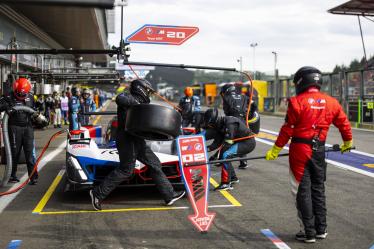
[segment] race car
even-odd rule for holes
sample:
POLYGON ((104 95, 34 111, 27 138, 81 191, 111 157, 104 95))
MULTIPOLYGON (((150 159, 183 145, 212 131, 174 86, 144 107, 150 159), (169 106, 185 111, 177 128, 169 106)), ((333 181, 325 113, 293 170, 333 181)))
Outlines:
MULTIPOLYGON (((84 126, 77 130, 70 131, 67 139, 66 160, 66 172, 69 188, 74 190, 84 186, 89 187, 102 181, 109 172, 119 165, 119 159, 118 152, 115 145, 115 141, 111 140, 105 140, 102 136, 102 126, 84 126)), ((183 187, 179 165, 179 161, 178 156, 159 152, 154 152, 161 161, 162 169, 166 176, 173 185, 183 187)), ((135 169, 132 177, 127 181, 123 182, 123 185, 150 185, 154 184, 152 179, 149 174, 148 167, 137 160, 135 169)))

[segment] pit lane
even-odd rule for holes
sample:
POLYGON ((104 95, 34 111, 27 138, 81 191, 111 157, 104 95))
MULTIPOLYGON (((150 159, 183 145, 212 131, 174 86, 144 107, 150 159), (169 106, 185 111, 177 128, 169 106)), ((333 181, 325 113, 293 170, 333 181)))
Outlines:
MULTIPOLYGON (((209 209, 218 213, 209 234, 199 234, 186 217, 192 213, 186 198, 180 201, 171 209, 164 206, 160 196, 155 188, 118 188, 103 204, 104 212, 96 212, 92 210, 87 192, 63 192, 63 177, 59 183, 53 181, 64 166, 65 156, 63 151, 55 155, 40 173, 41 177, 38 186, 27 186, 4 210, 0 215, 1 232, 0 237, 0 248, 6 248, 11 240, 23 240, 19 248, 276 248, 270 238, 263 234, 264 229, 268 229, 291 248, 306 248, 312 246, 297 242, 292 238, 298 230, 294 203, 290 194, 288 180, 288 165, 287 158, 280 158, 273 163, 260 160, 252 161, 249 170, 236 170, 240 181, 229 194, 242 206, 234 206, 222 193, 210 191, 209 196, 210 206, 222 205, 209 209), (41 210, 35 212, 36 207, 49 191, 50 196, 41 210), (52 192, 51 186, 55 186, 52 192)), ((374 244, 373 211, 373 178, 364 175, 334 167, 330 165, 328 169, 327 192, 329 235, 327 240, 318 242, 313 248, 369 248, 374 244)), ((283 120, 264 116, 262 123, 265 129, 277 131, 283 120)), ((370 148, 370 133, 354 131, 356 137, 365 137, 358 142, 366 146, 364 152, 373 153, 370 148)), ((42 147, 53 130, 37 131, 37 145, 42 147)), ((269 148, 268 144, 258 142, 253 156, 262 155, 269 148)), ((64 140, 63 135, 51 145, 50 154, 57 149, 64 140)), ((212 178, 219 181, 220 169, 212 166, 212 178)), ((102 117, 98 123, 106 125, 110 117, 102 117)), ((331 138, 338 138, 338 134, 333 129, 331 138)), ((116 104, 112 104, 107 110, 114 110, 116 104)))

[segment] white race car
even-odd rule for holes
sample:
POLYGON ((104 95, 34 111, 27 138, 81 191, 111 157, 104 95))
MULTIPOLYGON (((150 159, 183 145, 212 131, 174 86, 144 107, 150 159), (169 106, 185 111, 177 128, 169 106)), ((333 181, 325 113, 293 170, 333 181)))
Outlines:
MULTIPOLYGON (((97 184, 110 172, 115 168, 119 166, 119 159, 118 152, 113 141, 107 141, 103 144, 102 131, 102 126, 85 126, 77 130, 70 131, 67 141, 66 166, 66 173, 69 185, 74 187, 74 188, 97 184)), ((161 162, 163 171, 171 183, 175 185, 183 186, 181 175, 179 168, 179 161, 178 156, 174 155, 155 152, 161 162)), ((148 167, 137 160, 135 169, 132 177, 127 181, 123 182, 124 185, 150 185, 154 184, 152 178, 150 177, 148 167)))

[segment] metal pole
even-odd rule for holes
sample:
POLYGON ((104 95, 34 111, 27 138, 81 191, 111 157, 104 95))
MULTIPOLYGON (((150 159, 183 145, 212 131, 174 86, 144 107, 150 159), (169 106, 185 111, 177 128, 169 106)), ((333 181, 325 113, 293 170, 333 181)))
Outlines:
POLYGON ((148 62, 133 62, 125 61, 124 60, 123 65, 134 65, 153 66, 171 67, 174 68, 185 68, 198 69, 217 70, 226 71, 239 72, 234 68, 214 67, 204 66, 193 65, 177 64, 158 63, 148 62))
POLYGON ((273 90, 274 104, 273 102, 274 106, 273 111, 276 112, 277 102, 276 104, 277 100, 277 80, 278 76, 277 67, 277 52, 273 51, 272 53, 274 54, 274 75, 273 90))
POLYGON ((242 73, 242 56, 240 56, 240 70, 242 73))
MULTIPOLYGON (((240 56, 238 60, 237 58, 237 62, 239 62, 240 70, 242 73, 242 56, 240 56)), ((240 77, 240 81, 243 82, 243 78, 241 74, 240 77)))
MULTIPOLYGON (((208 164, 218 164, 228 162, 241 161, 245 160, 249 160, 266 159, 266 156, 257 156, 255 157, 248 157, 225 159, 210 161, 205 162, 203 161, 199 162, 185 163, 184 166, 187 167, 203 165, 208 164)), ((325 153, 330 152, 340 152, 340 146, 337 144, 335 144, 331 147, 325 147, 325 153)), ((289 156, 289 153, 282 153, 277 156, 280 157, 289 156)), ((351 150, 356 149, 356 147, 352 147, 351 150)))
POLYGON ((118 53, 118 49, 66 49, 20 49, 12 50, 4 49, 0 49, 0 54, 50 54, 54 55, 63 54, 77 55, 90 54, 104 54, 113 55, 118 53))
MULTIPOLYGON (((124 23, 123 16, 124 16, 123 12, 123 8, 124 8, 122 4, 121 9, 121 40, 120 45, 121 43, 120 47, 122 48, 123 40, 123 29, 124 23)), ((123 3, 123 0, 122 1, 123 3)))
POLYGON ((360 27, 360 32, 362 43, 364 53, 364 57, 366 66, 366 68, 368 68, 368 64, 367 59, 366 50, 364 41, 362 28, 359 14, 357 17, 358 17, 359 29, 360 27))
POLYGON ((250 45, 253 49, 253 66, 254 76, 254 80, 256 80, 256 75, 255 60, 255 49, 258 44, 256 43, 251 43, 250 45))

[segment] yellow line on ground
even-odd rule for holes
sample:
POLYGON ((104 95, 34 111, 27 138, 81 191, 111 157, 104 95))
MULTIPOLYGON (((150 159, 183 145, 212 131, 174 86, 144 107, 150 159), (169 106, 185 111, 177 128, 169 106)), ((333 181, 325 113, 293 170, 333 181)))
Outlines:
MULTIPOLYGON (((94 213, 104 213, 123 212, 144 211, 160 211, 181 210, 185 210, 191 208, 187 206, 182 206, 180 207, 151 207, 145 208, 147 207, 141 208, 133 208, 113 209, 105 209, 100 211, 90 210, 76 210, 56 211, 43 211, 38 213, 38 214, 43 215, 54 215, 73 214, 94 213)), ((208 207, 212 208, 223 208, 236 207, 233 205, 213 205, 208 207)))
POLYGON ((363 166, 370 168, 374 168, 374 164, 363 164, 363 166))
POLYGON ((72 214, 91 213, 104 213, 123 212, 142 211, 162 211, 173 210, 184 209, 188 209, 188 207, 151 207, 147 208, 133 208, 113 209, 107 209, 99 211, 91 210, 76 210, 56 211, 51 211, 41 212, 38 214, 45 215, 49 215, 68 214, 72 214))
MULTIPOLYGON (((100 116, 97 116, 93 122, 93 125, 96 125, 100 119, 101 119, 102 115, 98 115, 100 116)), ((108 101, 108 103, 103 107, 101 111, 105 111, 111 102, 112 101, 108 101)))
MULTIPOLYGON (((238 207, 243 205, 231 195, 228 191, 224 190, 219 192, 234 206, 237 206, 238 207)), ((211 176, 210 181, 210 183, 215 187, 219 186, 219 185, 211 176)))
POLYGON ((65 171, 66 170, 61 170, 55 178, 54 180, 50 186, 47 191, 37 205, 33 211, 33 213, 41 213, 47 203, 57 187, 61 180, 65 171))

